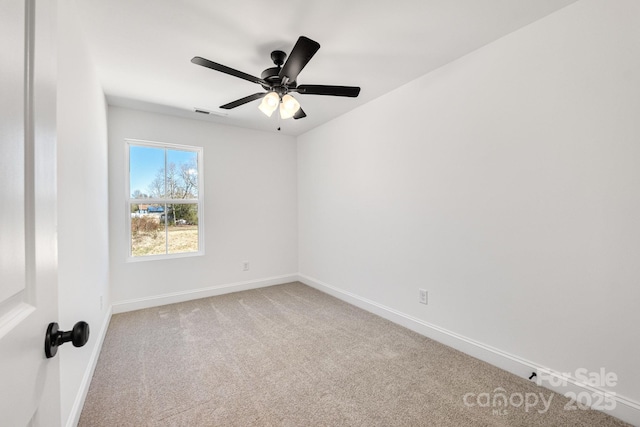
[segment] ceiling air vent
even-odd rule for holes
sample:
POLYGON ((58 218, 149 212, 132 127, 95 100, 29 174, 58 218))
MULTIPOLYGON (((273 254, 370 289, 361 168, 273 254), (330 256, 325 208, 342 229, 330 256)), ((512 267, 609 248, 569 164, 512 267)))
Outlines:
POLYGON ((229 114, 219 112, 215 112, 207 110, 200 108, 194 108, 194 112, 199 114, 216 116, 221 117, 227 117, 228 115, 229 114))

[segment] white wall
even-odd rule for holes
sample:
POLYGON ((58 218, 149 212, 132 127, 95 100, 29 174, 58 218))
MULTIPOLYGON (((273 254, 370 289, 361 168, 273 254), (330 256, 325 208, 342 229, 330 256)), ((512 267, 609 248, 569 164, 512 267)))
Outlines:
POLYGON ((578 367, 597 372, 601 366, 619 375, 619 383, 611 391, 640 403, 640 342, 637 331, 640 320, 640 261, 640 142, 640 2, 584 0, 568 7, 402 87, 298 138, 299 271, 305 277, 378 304, 544 367, 572 374, 578 367), (418 287, 429 290, 429 306, 418 304, 418 287))
POLYGON ((297 273, 297 196, 296 145, 293 137, 226 126, 204 121, 179 118, 109 106, 110 255, 113 302, 126 304, 115 311, 176 301, 161 296, 180 294, 179 300, 204 296, 200 289, 214 290, 225 286, 251 283, 255 286, 282 281, 297 273), (159 261, 126 262, 128 243, 126 239, 125 174, 125 138, 192 145, 204 147, 204 202, 205 255, 159 261), (242 264, 245 260, 250 262, 250 271, 242 271, 242 264), (131 300, 144 300, 141 306, 131 305, 131 300))
POLYGON ((74 348, 70 343, 60 347, 58 355, 61 371, 61 404, 63 425, 72 424, 79 414, 95 359, 101 333, 109 314, 108 211, 107 146, 106 102, 83 37, 78 27, 73 2, 60 1, 58 5, 58 93, 57 108, 58 150, 57 154, 58 180, 58 197, 59 317, 58 322, 62 330, 70 330, 78 320, 89 322, 91 333, 89 341, 83 348, 74 348), (102 295, 103 301, 102 308, 99 301, 102 295))

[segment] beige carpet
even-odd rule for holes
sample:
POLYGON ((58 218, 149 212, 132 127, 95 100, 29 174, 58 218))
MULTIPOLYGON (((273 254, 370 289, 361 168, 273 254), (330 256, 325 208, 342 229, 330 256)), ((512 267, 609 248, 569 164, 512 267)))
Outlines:
POLYGON ((591 410, 565 410, 566 398, 508 373, 299 283, 287 284, 121 314, 113 315, 80 420, 79 426, 483 426, 620 426, 625 424, 600 412, 591 410), (492 398, 502 390, 513 402, 507 406, 489 405, 486 393, 492 398), (527 397, 532 404, 534 394, 552 402, 547 412, 541 399, 535 406, 524 407, 518 396, 527 397), (468 392, 467 401, 475 406, 466 406, 463 399, 468 392))

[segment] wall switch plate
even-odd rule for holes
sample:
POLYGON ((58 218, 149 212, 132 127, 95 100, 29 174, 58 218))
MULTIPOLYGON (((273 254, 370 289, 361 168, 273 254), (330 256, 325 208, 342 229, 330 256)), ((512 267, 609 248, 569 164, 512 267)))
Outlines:
POLYGON ((423 304, 428 304, 428 292, 424 289, 419 289, 419 302, 423 304))
POLYGON ((250 268, 249 261, 243 261, 242 264, 242 270, 245 271, 249 271, 250 268))

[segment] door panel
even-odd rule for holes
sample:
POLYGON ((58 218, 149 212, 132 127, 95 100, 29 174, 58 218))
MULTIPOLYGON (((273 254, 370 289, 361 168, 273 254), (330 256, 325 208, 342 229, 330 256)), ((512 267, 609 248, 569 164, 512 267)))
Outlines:
POLYGON ((57 359, 46 359, 44 355, 44 336, 48 323, 57 320, 56 236, 55 137, 55 73, 56 69, 55 32, 56 1, 48 0, 0 0, 0 118, 0 380, 0 410, 2 426, 60 426, 59 368, 57 359))
POLYGON ((0 147, 0 184, 2 188, 2 204, 4 208, 0 209, 0 270, 0 316, 15 307, 16 299, 7 301, 11 297, 24 290, 25 283, 24 216, 24 64, 25 49, 24 36, 25 9, 24 2, 0 0, 0 16, 2 20, 0 27, 0 40, 2 40, 2 49, 0 71, 0 81, 2 85, 2 95, 0 99, 0 136, 2 143, 0 147))

